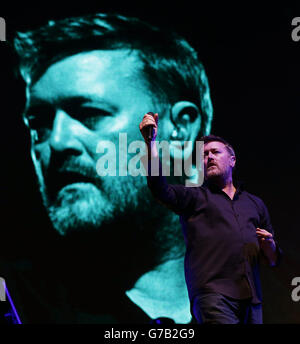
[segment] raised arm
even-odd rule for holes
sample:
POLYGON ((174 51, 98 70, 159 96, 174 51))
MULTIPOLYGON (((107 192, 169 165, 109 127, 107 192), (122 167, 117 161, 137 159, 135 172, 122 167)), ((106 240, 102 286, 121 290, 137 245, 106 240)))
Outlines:
POLYGON ((160 202, 178 214, 182 214, 193 201, 193 194, 191 188, 188 188, 182 185, 172 185, 168 184, 166 178, 162 174, 162 168, 156 144, 156 139, 158 131, 158 115, 156 112, 153 116, 147 112, 144 116, 139 126, 142 135, 146 144, 148 153, 148 159, 144 163, 145 168, 148 172, 147 179, 148 186, 154 197, 160 202), (148 130, 149 126, 153 126, 153 136, 150 141, 148 137, 148 130), (152 165, 158 167, 158 173, 152 176, 151 169, 152 165))

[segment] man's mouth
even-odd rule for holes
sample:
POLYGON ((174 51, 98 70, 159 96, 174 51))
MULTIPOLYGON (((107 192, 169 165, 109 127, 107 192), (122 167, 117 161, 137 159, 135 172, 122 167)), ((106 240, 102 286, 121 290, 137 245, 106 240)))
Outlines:
POLYGON ((48 190, 52 190, 55 192, 57 192, 62 189, 62 188, 72 184, 79 183, 95 183, 94 179, 77 172, 67 171, 66 172, 62 172, 56 173, 50 177, 47 181, 47 186, 48 190))

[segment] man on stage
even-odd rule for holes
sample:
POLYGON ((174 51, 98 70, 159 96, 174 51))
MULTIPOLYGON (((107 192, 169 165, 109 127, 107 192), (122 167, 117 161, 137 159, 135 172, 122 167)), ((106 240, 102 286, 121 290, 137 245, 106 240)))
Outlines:
MULTIPOLYGON (((241 323, 262 324, 262 300, 259 271, 259 262, 261 258, 265 259, 270 266, 278 266, 281 255, 281 251, 274 239, 274 233, 267 208, 261 199, 247 192, 233 181, 232 175, 236 162, 236 157, 232 146, 222 138, 214 135, 205 136, 201 139, 204 143, 204 185, 195 187, 188 187, 181 185, 169 185, 160 171, 159 176, 152 176, 150 167, 159 157, 155 139, 157 135, 158 123, 158 113, 153 116, 146 114, 140 124, 140 129, 148 148, 148 177, 148 185, 154 197, 180 216, 186 246, 185 263, 185 275, 191 306, 191 310, 198 323, 213 324, 232 324, 241 323), (147 139, 147 129, 151 124, 155 130, 152 140, 147 139)), ((179 131, 182 124, 178 123, 179 131)))

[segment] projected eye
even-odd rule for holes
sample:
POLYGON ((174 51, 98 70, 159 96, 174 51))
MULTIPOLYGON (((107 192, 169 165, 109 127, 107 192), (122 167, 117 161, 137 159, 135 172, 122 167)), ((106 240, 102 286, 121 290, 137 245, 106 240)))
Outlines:
POLYGON ((113 115, 109 112, 100 108, 83 106, 84 107, 77 107, 79 108, 69 110, 68 112, 71 117, 79 121, 88 128, 91 129, 95 129, 97 125, 98 125, 102 118, 110 116, 112 116, 113 115))
POLYGON ((25 115, 25 120, 27 123, 27 125, 31 131, 34 131, 34 135, 35 141, 36 141, 40 142, 45 140, 50 134, 53 123, 54 114, 52 110, 48 107, 33 107, 29 109, 28 109, 26 114, 25 115))

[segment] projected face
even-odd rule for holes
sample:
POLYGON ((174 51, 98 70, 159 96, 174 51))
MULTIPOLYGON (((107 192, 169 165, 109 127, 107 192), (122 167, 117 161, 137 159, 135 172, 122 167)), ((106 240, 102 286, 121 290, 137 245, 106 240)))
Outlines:
POLYGON ((28 91, 28 101, 25 114, 25 120, 30 127, 32 139, 32 148, 31 153, 39 183, 43 201, 55 228, 62 236, 71 231, 94 230, 122 215, 129 209, 136 209, 139 204, 139 193, 146 188, 145 177, 117 176, 100 177, 96 171, 96 162, 100 155, 95 152, 99 141, 107 140, 118 143, 119 133, 127 133, 128 144, 132 141, 141 139, 138 124, 144 113, 154 110, 153 98, 142 75, 142 64, 134 52, 126 50, 112 50, 100 51, 96 50, 73 55, 51 65, 40 78, 28 91))
POLYGON ((222 142, 217 141, 213 141, 205 144, 204 149, 204 165, 205 179, 219 178, 220 177, 224 179, 228 178, 231 174, 235 163, 235 158, 228 151, 226 147, 222 142))

